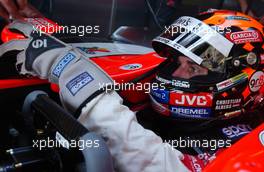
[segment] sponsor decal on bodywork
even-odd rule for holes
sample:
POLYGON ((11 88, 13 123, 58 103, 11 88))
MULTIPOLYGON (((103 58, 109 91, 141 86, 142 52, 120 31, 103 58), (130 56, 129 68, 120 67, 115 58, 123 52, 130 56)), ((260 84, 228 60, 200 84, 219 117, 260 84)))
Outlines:
POLYGON ((216 160, 216 153, 211 154, 208 152, 205 152, 198 154, 198 158, 203 161, 206 162, 210 162, 214 160, 215 158, 216 160))
POLYGON ((193 156, 190 156, 190 159, 192 163, 191 162, 192 170, 192 171, 197 172, 202 172, 202 170, 204 167, 204 166, 203 162, 199 162, 197 158, 193 156))
POLYGON ((239 125, 234 125, 227 127, 223 128, 222 131, 223 134, 230 139, 234 140, 240 138, 244 136, 252 131, 252 129, 249 125, 243 124, 237 124, 239 125))
POLYGON ((120 69, 125 70, 136 70, 142 68, 142 64, 135 63, 133 64, 129 64, 121 66, 120 69))

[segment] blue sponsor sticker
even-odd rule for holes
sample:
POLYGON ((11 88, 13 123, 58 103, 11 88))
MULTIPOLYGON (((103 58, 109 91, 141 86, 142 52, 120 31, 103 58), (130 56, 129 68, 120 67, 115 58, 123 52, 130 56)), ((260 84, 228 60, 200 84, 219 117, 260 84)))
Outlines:
POLYGON ((163 103, 165 104, 169 103, 169 92, 165 90, 157 89, 154 90, 153 88, 151 91, 151 94, 155 100, 159 102, 159 103, 163 103))
POLYGON ((69 53, 65 55, 57 64, 54 69, 52 73, 53 75, 59 78, 61 74, 64 69, 72 60, 76 58, 76 57, 73 53, 69 53))
POLYGON ((236 140, 246 135, 252 131, 252 129, 249 125, 245 124, 238 124, 236 125, 227 126, 227 127, 221 129, 223 134, 228 138, 232 140, 236 140))
POLYGON ((212 110, 209 108, 200 108, 182 107, 176 106, 178 107, 172 106, 170 106, 171 113, 173 117, 184 117, 182 118, 186 117, 191 118, 189 117, 196 118, 207 118, 211 116, 211 114, 212 110))
POLYGON ((66 86, 73 96, 77 94, 80 90, 94 80, 94 78, 87 72, 83 72, 85 73, 82 73, 76 77, 66 84, 66 86))

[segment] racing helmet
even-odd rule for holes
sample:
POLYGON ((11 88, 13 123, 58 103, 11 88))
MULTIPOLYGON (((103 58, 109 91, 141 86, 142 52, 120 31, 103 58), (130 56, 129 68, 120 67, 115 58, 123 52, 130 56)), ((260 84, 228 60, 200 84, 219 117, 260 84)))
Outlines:
POLYGON ((158 71, 153 82, 158 86, 152 89, 150 95, 153 108, 159 113, 172 119, 181 119, 191 121, 223 119, 229 119, 247 112, 257 110, 251 107, 256 107, 255 97, 259 95, 264 83, 264 74, 263 70, 264 64, 264 26, 253 18, 242 13, 224 10, 210 10, 200 14, 196 17, 183 16, 178 19, 170 26, 165 28, 165 32, 153 40, 152 45, 155 51, 161 56, 167 58, 158 71))

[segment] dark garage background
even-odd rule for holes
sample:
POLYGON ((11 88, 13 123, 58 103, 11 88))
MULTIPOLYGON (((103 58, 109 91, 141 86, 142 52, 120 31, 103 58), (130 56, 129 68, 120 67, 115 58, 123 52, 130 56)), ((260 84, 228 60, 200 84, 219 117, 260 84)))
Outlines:
MULTIPOLYGON (((110 32, 122 25, 129 26, 145 27, 144 26, 156 27, 153 23, 153 19, 146 5, 145 0, 54 0, 52 19, 56 21, 65 25, 100 25, 101 31, 100 37, 108 36, 110 32), (111 24, 111 14, 114 18, 111 24), (114 6, 115 10, 111 11, 114 6)), ((236 0, 226 0, 226 2, 219 0, 181 0, 181 5, 177 6, 173 14, 175 18, 179 15, 193 15, 198 12, 210 8, 217 8, 223 6, 226 8, 233 8, 233 9, 238 7, 236 0)), ((165 2, 165 0, 149 0, 155 11, 159 6, 161 2, 165 2)))

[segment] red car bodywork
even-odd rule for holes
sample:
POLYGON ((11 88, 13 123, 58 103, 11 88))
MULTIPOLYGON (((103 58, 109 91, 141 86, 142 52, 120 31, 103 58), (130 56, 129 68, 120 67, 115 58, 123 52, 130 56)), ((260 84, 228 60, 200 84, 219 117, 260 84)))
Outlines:
MULTIPOLYGON (((164 61, 164 58, 159 57, 156 53, 152 53, 137 55, 115 55, 92 58, 89 58, 97 64, 109 75, 118 83, 126 83, 134 79, 151 70, 157 66, 164 61), (121 65, 122 66, 130 64, 135 64, 135 63, 143 65, 139 68, 134 70, 125 70, 121 69, 121 65)), ((39 79, 33 78, 29 78, 25 79, 12 79, 0 80, 0 89, 4 89, 25 86, 47 83, 48 82, 39 79)), ((40 28, 44 31, 48 30, 48 34, 60 27, 57 24, 45 18, 38 18, 36 19, 26 19, 26 21, 32 23, 36 28, 40 28), (55 27, 55 29, 51 29, 51 25, 55 27)), ((139 92, 136 90, 131 91, 124 91, 121 93, 129 102, 134 103, 141 102, 147 99, 147 95, 143 91, 139 92), (133 92, 133 94, 130 93, 133 92)), ((5 27, 1 34, 1 38, 3 42, 6 42, 15 39, 22 39, 25 37, 19 33, 14 32, 5 27)), ((59 90, 58 85, 51 84, 52 91, 58 92, 59 90)))
MULTIPOLYGON (((207 166, 203 171, 206 172, 264 172, 264 124, 263 124, 246 136, 239 141, 231 147, 220 153, 218 157, 207 166)), ((128 82, 144 74, 159 65, 159 64, 165 60, 154 53, 139 55, 118 55, 90 58, 97 64, 117 82, 120 83, 124 82, 128 82), (143 65, 140 69, 132 70, 123 70, 119 67, 128 64, 132 64, 139 63, 143 65)), ((21 79, 6 79, 0 80, 0 89, 4 89, 28 86, 39 84, 48 83, 47 81, 34 78, 25 78, 21 79)), ((142 92, 134 91, 131 94, 131 91, 126 91, 128 92, 120 93, 127 99, 133 103, 136 103, 146 99, 146 94, 142 94, 142 92)), ((21 34, 15 33, 11 31, 6 28, 4 28, 1 35, 2 41, 5 42, 14 39, 22 39, 24 38, 21 34)), ((58 87, 53 84, 51 86, 52 90, 58 92, 58 87)), ((53 22, 47 19, 43 19, 48 23, 52 23, 54 25, 58 25, 53 22)), ((264 87, 261 92, 264 94, 264 87)))
POLYGON ((257 128, 249 134, 243 138, 235 144, 223 152, 219 154, 215 160, 206 167, 203 171, 206 172, 263 172, 264 170, 264 124, 263 124, 257 128))

